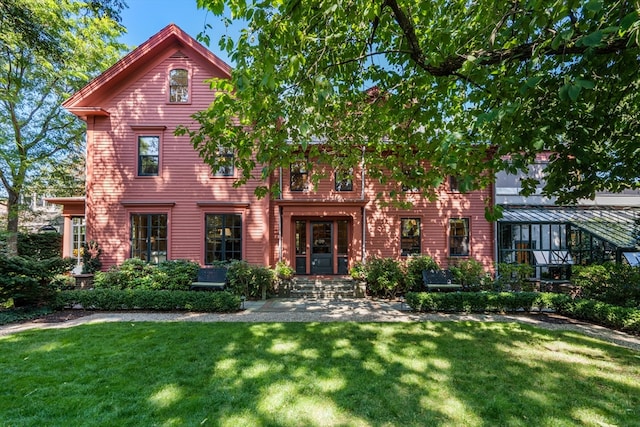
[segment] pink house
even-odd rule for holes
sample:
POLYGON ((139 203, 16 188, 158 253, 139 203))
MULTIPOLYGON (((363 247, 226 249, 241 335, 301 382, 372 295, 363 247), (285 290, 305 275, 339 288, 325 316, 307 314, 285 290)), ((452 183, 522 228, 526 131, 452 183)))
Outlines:
MULTIPOLYGON (((67 236, 74 236, 74 222, 86 228, 86 239, 98 241, 103 249, 103 267, 107 268, 135 256, 154 263, 166 259, 191 259, 205 266, 217 260, 244 259, 251 263, 274 266, 281 259, 296 269, 296 274, 343 275, 354 263, 372 256, 403 257, 414 254, 431 255, 443 268, 459 259, 474 258, 491 270, 494 257, 493 224, 484 219, 484 200, 491 197, 491 190, 462 194, 448 184, 440 189, 439 201, 429 202, 417 193, 412 194, 413 208, 406 210, 383 206, 376 198, 381 184, 368 179, 366 171, 356 170, 347 177, 331 173, 314 189, 306 186, 306 165, 294 165, 273 175, 267 185, 278 182, 283 190, 276 199, 254 197, 255 186, 265 184, 256 181, 240 188, 232 188, 235 170, 231 167, 212 172, 199 157, 186 136, 174 136, 174 130, 180 125, 195 125, 190 116, 196 111, 206 109, 215 94, 204 81, 213 77, 230 77, 230 67, 176 26, 170 24, 122 59, 66 101, 63 106, 87 123, 87 186, 83 212, 77 199, 67 200, 72 206, 65 213, 67 236)), ((65 254, 70 255, 78 241, 70 237, 65 240, 65 254)))

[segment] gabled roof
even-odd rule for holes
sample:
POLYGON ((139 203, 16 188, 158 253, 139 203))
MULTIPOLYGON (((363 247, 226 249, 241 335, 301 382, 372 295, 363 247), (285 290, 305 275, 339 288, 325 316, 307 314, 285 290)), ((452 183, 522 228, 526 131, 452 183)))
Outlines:
POLYGON ((110 114, 99 106, 91 104, 111 93, 114 88, 129 76, 147 65, 150 59, 155 58, 170 49, 178 48, 195 54, 219 70, 222 75, 231 78, 231 67, 173 23, 169 24, 138 47, 132 51, 91 81, 62 104, 64 108, 79 116, 104 115, 110 114))

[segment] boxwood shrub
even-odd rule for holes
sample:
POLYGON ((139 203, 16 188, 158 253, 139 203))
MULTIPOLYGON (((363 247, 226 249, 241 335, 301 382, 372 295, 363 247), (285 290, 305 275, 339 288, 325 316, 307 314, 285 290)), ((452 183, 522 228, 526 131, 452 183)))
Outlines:
POLYGON ((635 308, 618 306, 598 301, 586 299, 573 299, 570 295, 554 293, 524 292, 455 292, 451 293, 421 292, 409 292, 406 296, 406 302, 414 311, 429 312, 467 312, 472 313, 495 312, 530 312, 534 310, 553 310, 557 313, 576 319, 594 322, 615 329, 635 334, 640 334, 640 310, 635 308))
POLYGON ((73 290, 61 291, 57 293, 53 306, 56 309, 72 308, 78 305, 85 309, 92 310, 106 310, 110 311, 125 310, 185 311, 210 312, 234 312, 240 309, 241 300, 239 296, 225 291, 219 292, 202 292, 140 289, 94 289, 92 290, 73 290))
POLYGON ((411 292, 406 294, 406 302, 413 310, 427 312, 433 311, 456 312, 513 312, 520 311, 529 312, 535 308, 540 309, 551 308, 556 299, 570 299, 570 297, 560 294, 551 294, 559 297, 548 297, 544 293, 530 292, 452 292, 448 293, 434 292, 411 292))

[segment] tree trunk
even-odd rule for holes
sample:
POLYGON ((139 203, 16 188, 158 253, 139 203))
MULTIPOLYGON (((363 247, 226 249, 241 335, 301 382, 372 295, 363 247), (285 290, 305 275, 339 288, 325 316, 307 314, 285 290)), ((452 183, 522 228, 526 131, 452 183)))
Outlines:
POLYGON ((18 256, 18 243, 17 245, 18 235, 19 211, 18 196, 17 192, 9 191, 7 206, 7 247, 6 246, 8 256, 18 256))

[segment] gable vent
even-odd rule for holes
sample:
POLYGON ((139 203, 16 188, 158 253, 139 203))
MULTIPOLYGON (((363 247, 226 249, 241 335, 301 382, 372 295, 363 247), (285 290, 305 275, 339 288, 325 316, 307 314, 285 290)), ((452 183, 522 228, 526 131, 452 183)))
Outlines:
POLYGON ((181 51, 179 50, 172 55, 171 56, 170 58, 188 58, 188 56, 181 51))

